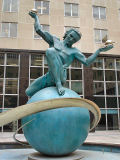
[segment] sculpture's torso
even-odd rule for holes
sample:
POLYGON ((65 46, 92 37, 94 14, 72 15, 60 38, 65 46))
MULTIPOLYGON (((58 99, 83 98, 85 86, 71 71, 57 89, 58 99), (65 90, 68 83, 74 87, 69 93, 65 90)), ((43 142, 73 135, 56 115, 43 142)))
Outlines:
POLYGON ((60 50, 56 49, 56 55, 57 53, 60 57, 62 61, 63 65, 69 66, 73 61, 75 57, 76 56, 74 56, 77 51, 78 53, 78 50, 76 48, 68 47, 63 44, 63 41, 60 41, 60 50))

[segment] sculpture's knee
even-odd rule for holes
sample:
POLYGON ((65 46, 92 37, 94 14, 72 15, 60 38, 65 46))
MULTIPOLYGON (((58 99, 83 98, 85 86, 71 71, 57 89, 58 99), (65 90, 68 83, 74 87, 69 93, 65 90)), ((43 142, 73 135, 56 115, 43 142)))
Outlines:
POLYGON ((32 86, 30 85, 25 91, 26 95, 30 97, 32 97, 35 92, 36 92, 37 88, 37 86, 32 86))
POLYGON ((38 88, 37 87, 33 87, 29 86, 26 90, 25 92, 27 96, 32 97, 38 90, 38 88))
POLYGON ((27 96, 30 96, 31 98, 31 92, 29 91, 32 91, 28 88, 30 87, 28 87, 25 92, 27 96))
POLYGON ((55 49, 53 48, 48 48, 46 52, 46 56, 49 58, 54 58, 55 56, 55 49))

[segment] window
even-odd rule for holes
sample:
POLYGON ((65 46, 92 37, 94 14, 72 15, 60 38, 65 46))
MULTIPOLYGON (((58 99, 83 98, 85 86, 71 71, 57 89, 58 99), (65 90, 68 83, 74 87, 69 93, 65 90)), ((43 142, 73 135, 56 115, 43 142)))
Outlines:
POLYGON ((48 15, 49 13, 49 3, 50 2, 46 1, 35 0, 35 9, 37 9, 39 14, 44 14, 48 15))
POLYGON ((119 129, 118 124, 118 114, 113 113, 111 114, 107 114, 108 122, 108 130, 118 130, 119 129))
POLYGON ((120 73, 120 66, 119 68, 120 63, 120 59, 108 58, 110 57, 104 58, 100 58, 99 56, 92 65, 93 71, 93 92, 94 102, 100 107, 102 116, 100 121, 97 127, 97 130, 101 130, 108 129, 106 130, 113 129, 111 130, 120 128, 118 127, 119 122, 118 118, 119 114, 118 110, 120 107, 120 81, 119 77, 120 73))
POLYGON ((104 7, 93 6, 93 17, 96 19, 106 19, 106 8, 104 7))
POLYGON ((6 12, 18 12, 18 0, 3 0, 3 11, 6 12))
POLYGON ((29 83, 31 83, 37 78, 44 75, 46 73, 44 72, 45 68, 49 68, 48 67, 45 63, 45 56, 40 54, 31 54, 30 57, 30 63, 31 61, 29 68, 30 66, 30 77, 29 81, 30 79, 29 83))
MULTIPOLYGON (((12 53, 4 54, 0 53, 0 112, 2 112, 10 109, 15 107, 19 105, 19 80, 20 62, 20 57, 18 53, 12 53)), ((8 132, 12 132, 16 130, 18 126, 18 122, 16 121, 15 121, 1 127, 1 131, 8 132)))
POLYGON ((67 16, 78 16, 78 4, 65 3, 65 7, 64 5, 65 9, 64 7, 65 12, 64 15, 67 16))
POLYGON ((107 39, 108 35, 108 31, 105 29, 94 29, 95 33, 95 42, 100 43, 102 43, 102 40, 106 37, 107 39))
MULTIPOLYGON (((41 25, 42 30, 45 31, 49 32, 49 25, 41 25)), ((40 35, 37 34, 35 30, 34 31, 34 39, 42 39, 40 35)))
POLYGON ((16 38, 17 36, 17 23, 8 23, 4 22, 6 23, 2 22, 4 23, 0 23, 0 37, 9 37, 16 38))
MULTIPOLYGON (((18 54, 11 54, 3 55, 5 54, 0 54, 0 94, 18 94, 18 81, 19 69, 18 64, 19 58, 18 54)), ((9 108, 9 105, 8 106, 9 108)))
POLYGON ((106 130, 106 115, 105 114, 101 114, 101 118, 98 125, 97 124, 96 130, 106 130))

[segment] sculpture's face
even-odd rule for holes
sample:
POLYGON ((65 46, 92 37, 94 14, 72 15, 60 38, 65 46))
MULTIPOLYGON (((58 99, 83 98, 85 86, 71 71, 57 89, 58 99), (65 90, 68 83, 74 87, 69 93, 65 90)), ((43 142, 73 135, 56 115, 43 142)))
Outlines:
POLYGON ((70 46, 80 40, 81 37, 74 31, 71 32, 67 35, 65 39, 67 42, 68 46, 70 46))

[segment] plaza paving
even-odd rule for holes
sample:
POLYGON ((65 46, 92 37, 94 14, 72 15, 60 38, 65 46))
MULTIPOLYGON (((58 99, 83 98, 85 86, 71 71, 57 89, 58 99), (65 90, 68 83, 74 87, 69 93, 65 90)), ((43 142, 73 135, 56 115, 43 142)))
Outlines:
MULTIPOLYGON (((109 160, 107 159, 114 160, 120 160, 120 153, 107 152, 101 151, 80 150, 79 150, 77 150, 72 154, 66 157, 48 157, 41 155, 39 156, 41 157, 35 160, 109 160)), ((115 146, 119 148, 120 146, 120 131, 94 131, 96 132, 89 133, 89 134, 85 142, 85 144, 93 144, 110 145, 115 146)), ((0 150, 0 160, 28 160, 28 158, 29 154, 33 153, 37 153, 36 152, 34 149, 28 148, 30 149, 6 149, 0 150)), ((13 138, 13 134, 15 133, 0 133, 0 145, 7 144, 16 144, 15 140, 13 138)), ((23 134, 19 134, 18 133, 17 138, 22 141, 25 140, 23 134)))
MULTIPOLYGON (((116 130, 112 131, 97 131, 89 133, 89 134, 85 142, 86 143, 102 144, 106 144, 107 146, 107 144, 111 145, 112 144, 120 147, 120 130, 118 131, 119 130, 116 130)), ((3 143, 16 143, 14 139, 13 138, 13 134, 15 133, 11 132, 3 132, 5 133, 0 133, 0 144, 3 143)), ((25 140, 24 135, 22 134, 18 134, 16 137, 20 140, 22 141, 25 140)))

